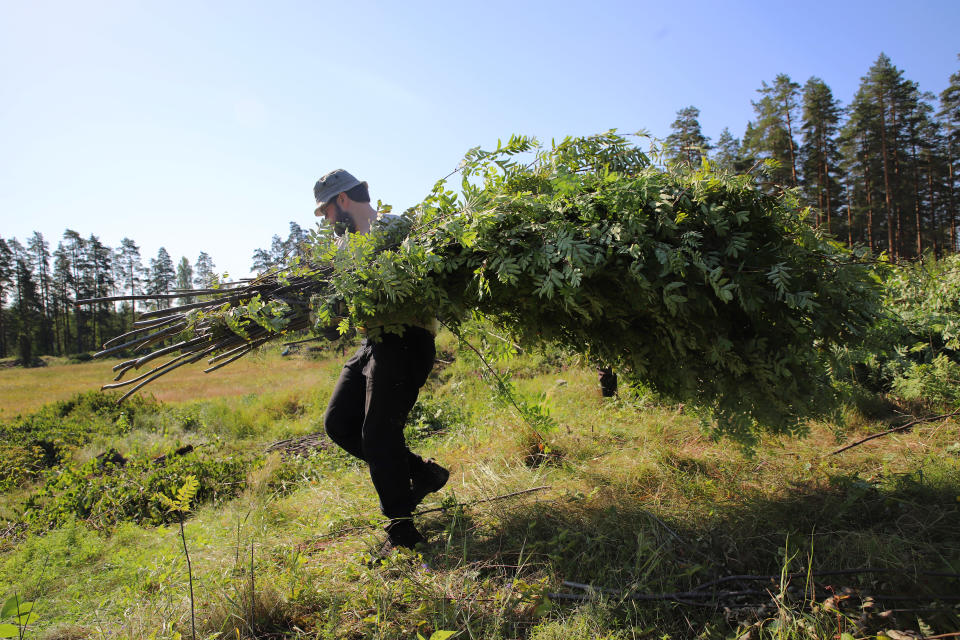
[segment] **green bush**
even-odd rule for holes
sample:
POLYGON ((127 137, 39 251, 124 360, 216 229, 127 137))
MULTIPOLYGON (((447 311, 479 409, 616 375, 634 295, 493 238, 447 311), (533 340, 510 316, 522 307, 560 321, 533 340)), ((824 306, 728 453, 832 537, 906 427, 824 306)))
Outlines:
POLYGON ((960 394, 956 389, 960 364, 960 254, 939 259, 927 254, 919 262, 882 268, 884 292, 884 307, 863 343, 856 348, 845 348, 840 351, 838 376, 874 393, 888 394, 906 401, 931 403, 937 405, 957 405, 960 394))
POLYGON ((6 491, 27 481, 37 479, 39 472, 62 463, 71 449, 89 442, 95 435, 118 436, 128 433, 141 416, 159 411, 159 404, 151 398, 134 398, 118 406, 116 394, 95 391, 78 394, 68 400, 48 404, 31 414, 20 416, 0 426, 0 448, 0 491, 6 491))
POLYGON ((408 416, 405 428, 408 440, 423 439, 441 433, 456 431, 468 423, 469 417, 462 407, 455 400, 443 396, 437 397, 425 396, 419 398, 408 416))
POLYGON ((42 530, 59 526, 75 518, 87 521, 98 527, 110 527, 122 521, 159 525, 174 520, 155 499, 155 494, 175 495, 187 476, 195 476, 199 483, 195 503, 213 502, 237 495, 244 487, 249 460, 238 457, 203 458, 194 452, 183 456, 167 458, 162 464, 148 458, 129 460, 125 465, 118 465, 105 458, 97 458, 81 465, 64 465, 50 473, 45 483, 27 500, 23 517, 33 528, 42 530))
POLYGON ((911 402, 921 402, 949 407, 960 407, 960 364, 943 354, 938 354, 930 364, 911 363, 910 368, 893 381, 892 392, 897 396, 911 402))

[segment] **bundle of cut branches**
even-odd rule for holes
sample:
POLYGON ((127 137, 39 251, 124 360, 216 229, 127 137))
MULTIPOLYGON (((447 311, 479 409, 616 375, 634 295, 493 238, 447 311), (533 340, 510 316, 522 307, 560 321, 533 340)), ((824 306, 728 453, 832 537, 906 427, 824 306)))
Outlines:
POLYGON ((112 384, 103 385, 102 390, 134 385, 118 399, 123 400, 156 379, 184 365, 195 363, 205 358, 210 366, 203 371, 208 373, 228 365, 266 343, 290 332, 310 330, 311 326, 309 311, 310 296, 327 288, 325 277, 331 270, 330 266, 316 268, 298 265, 298 276, 291 277, 279 270, 273 270, 252 280, 209 289, 184 291, 168 294, 121 296, 81 300, 77 304, 87 304, 120 301, 153 300, 159 302, 175 298, 202 297, 201 301, 158 309, 140 314, 132 330, 108 341, 93 357, 104 357, 121 352, 140 351, 145 354, 125 360, 112 367, 117 374, 112 384), (282 310, 269 315, 262 313, 264 306, 260 301, 265 298, 284 306, 269 306, 271 311, 282 310), (150 364, 146 372, 126 380, 121 379, 127 374, 150 364), (150 347, 170 341, 174 343, 151 351, 150 347), (158 365, 155 361, 165 357, 169 358, 158 365))
MULTIPOLYGON (((750 445, 762 429, 789 434, 804 430, 804 419, 832 411, 831 350, 860 337, 880 311, 877 281, 862 252, 851 252, 810 227, 807 214, 790 192, 774 195, 761 191, 748 176, 725 176, 709 169, 677 170, 651 167, 644 152, 610 131, 595 137, 569 139, 537 153, 532 139, 515 137, 494 151, 471 150, 462 164, 459 193, 440 180, 425 201, 369 234, 337 238, 325 227, 312 233, 310 257, 202 303, 152 313, 141 319, 142 336, 123 347, 147 345, 183 331, 181 342, 159 351, 179 356, 134 380, 138 388, 173 368, 207 356, 220 367, 262 344, 305 328, 320 336, 332 329, 366 328, 370 337, 438 317, 455 329, 467 318, 482 316, 523 346, 564 347, 585 354, 672 399, 703 410, 716 432, 750 445), (530 163, 517 160, 535 152, 530 163)), ((118 365, 121 374, 158 356, 156 352, 118 365)))

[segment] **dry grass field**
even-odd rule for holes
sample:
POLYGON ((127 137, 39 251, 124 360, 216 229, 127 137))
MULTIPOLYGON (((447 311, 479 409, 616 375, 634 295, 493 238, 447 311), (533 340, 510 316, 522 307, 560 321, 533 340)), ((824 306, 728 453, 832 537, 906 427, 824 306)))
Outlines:
MULTIPOLYGON (((329 385, 332 373, 340 369, 336 360, 314 360, 302 357, 283 357, 274 349, 269 349, 256 356, 249 356, 209 374, 202 373, 205 365, 201 363, 185 366, 151 383, 138 393, 151 394, 159 400, 169 403, 280 391, 287 387, 306 388, 322 384, 329 385)), ((99 389, 101 385, 112 382, 114 375, 111 368, 121 360, 107 360, 76 364, 58 364, 28 369, 13 367, 0 370, 0 421, 33 411, 48 403, 69 398, 77 393, 99 389)))
MULTIPOLYGON (((443 637, 524 640, 596 639, 799 640, 947 637, 960 627, 960 533, 960 423, 956 420, 924 422, 833 456, 836 448, 887 429, 903 417, 870 418, 851 405, 842 424, 815 423, 806 439, 767 438, 749 455, 727 440, 711 441, 693 412, 623 383, 618 399, 601 399, 593 366, 555 354, 524 354, 496 363, 510 375, 521 398, 542 403, 556 423, 544 434, 550 449, 534 455, 528 426, 512 407, 496 401, 475 357, 441 334, 439 361, 407 426, 410 448, 449 467, 453 475, 442 492, 428 496, 416 521, 430 543, 417 551, 380 555, 384 525, 366 466, 323 440, 309 456, 282 456, 267 449, 321 430, 326 399, 345 357, 329 352, 317 359, 266 352, 207 375, 199 368, 178 371, 145 389, 162 401, 110 412, 88 395, 66 419, 52 411, 10 428, 2 457, 9 487, 0 493, 0 598, 19 592, 38 605, 28 637, 174 640, 192 637, 191 592, 198 639, 400 640, 443 637), (183 533, 172 518, 158 526, 149 508, 158 492, 175 496, 190 476, 205 488, 190 505, 183 533), (60 459, 36 460, 22 444, 29 439, 59 444, 60 459), (120 454, 126 463, 101 462, 104 453, 120 454)), ((109 381, 111 362, 0 370, 1 421, 109 381)))

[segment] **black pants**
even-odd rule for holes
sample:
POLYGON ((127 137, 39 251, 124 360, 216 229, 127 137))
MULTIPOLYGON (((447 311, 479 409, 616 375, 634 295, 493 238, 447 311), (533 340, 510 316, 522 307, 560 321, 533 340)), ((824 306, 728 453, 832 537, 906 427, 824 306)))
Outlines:
POLYGON ((411 512, 411 474, 424 464, 424 460, 406 447, 403 430, 406 419, 433 366, 435 355, 434 337, 430 332, 418 327, 407 327, 403 335, 383 334, 381 341, 364 340, 357 352, 345 365, 336 384, 324 418, 325 428, 331 439, 348 452, 368 463, 372 481, 380 499, 381 508, 385 516, 392 518, 407 517, 411 512))

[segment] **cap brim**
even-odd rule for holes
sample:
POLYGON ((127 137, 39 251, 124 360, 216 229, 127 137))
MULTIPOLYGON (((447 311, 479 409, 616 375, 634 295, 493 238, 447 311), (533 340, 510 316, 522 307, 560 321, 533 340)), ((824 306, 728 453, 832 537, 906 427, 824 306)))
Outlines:
POLYGON ((356 187, 362 185, 368 188, 368 184, 367 181, 358 181, 357 183, 351 186, 336 193, 331 195, 323 202, 318 203, 314 211, 315 216, 321 216, 323 215, 320 209, 340 194, 356 187))

